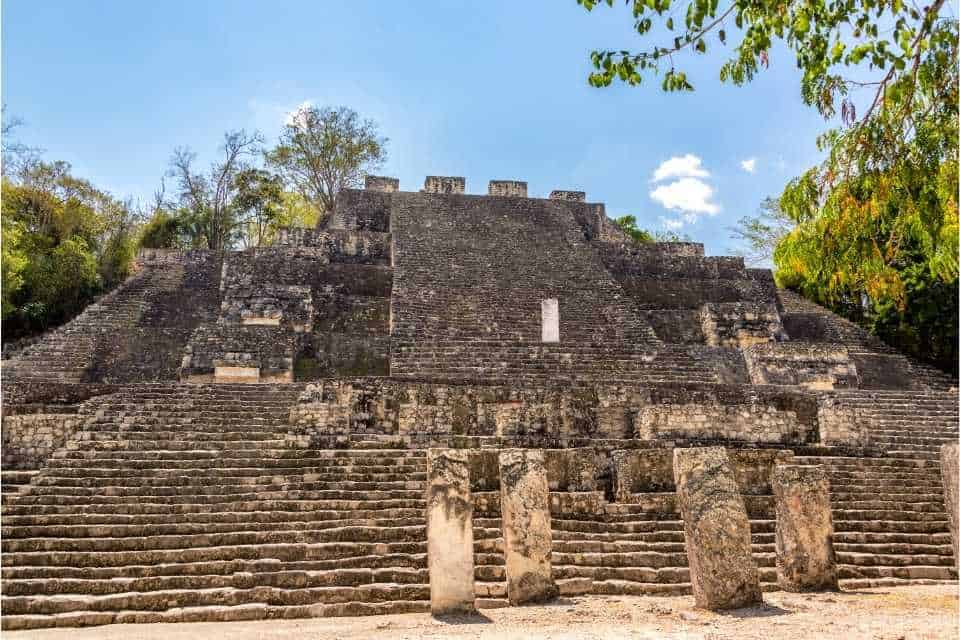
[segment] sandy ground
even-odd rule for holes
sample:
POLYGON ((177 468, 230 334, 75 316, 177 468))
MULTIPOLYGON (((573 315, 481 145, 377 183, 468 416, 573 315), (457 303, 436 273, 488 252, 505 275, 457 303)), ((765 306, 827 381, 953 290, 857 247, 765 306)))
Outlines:
POLYGON ((387 640, 442 638, 474 638, 482 640, 595 639, 724 639, 807 640, 826 637, 835 640, 881 639, 885 640, 958 639, 958 594, 956 585, 889 588, 837 594, 765 593, 765 607, 738 610, 721 615, 694 609, 692 598, 591 596, 563 599, 550 605, 486 610, 474 619, 436 620, 426 614, 272 621, 135 625, 111 625, 102 627, 5 632, 3 636, 12 640, 185 640, 189 639, 242 640, 278 639, 287 640, 349 640, 375 637, 387 640))

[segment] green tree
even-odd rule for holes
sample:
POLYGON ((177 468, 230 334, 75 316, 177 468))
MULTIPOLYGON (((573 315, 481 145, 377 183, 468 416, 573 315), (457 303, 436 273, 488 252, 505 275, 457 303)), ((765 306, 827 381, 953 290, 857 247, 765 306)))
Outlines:
POLYGON ((233 203, 243 229, 242 239, 245 247, 260 247, 272 237, 280 217, 283 204, 283 179, 262 169, 250 168, 238 173, 235 178, 235 187, 237 194, 233 203))
POLYGON ((342 189, 360 186, 364 176, 385 163, 387 139, 380 136, 376 124, 371 120, 362 120, 356 112, 346 107, 321 108, 311 107, 302 108, 290 118, 282 133, 278 145, 266 154, 267 163, 282 175, 286 182, 317 210, 321 220, 333 210, 336 196, 342 189))
POLYGON ((231 248, 238 239, 242 230, 234 200, 237 194, 236 176, 251 167, 251 160, 259 151, 263 140, 260 134, 239 130, 227 132, 220 148, 220 157, 211 166, 208 172, 204 173, 195 169, 196 154, 186 147, 177 148, 172 156, 169 174, 175 179, 178 187, 177 207, 186 211, 181 216, 182 228, 197 244, 202 243, 206 248, 219 251, 231 248))
MULTIPOLYGON (((897 0, 863 0, 841 3, 812 0, 758 4, 750 0, 735 0, 722 6, 716 1, 693 0, 686 5, 682 24, 675 24, 670 0, 633 0, 628 3, 636 32, 648 41, 663 38, 641 51, 593 51, 590 84, 605 87, 618 80, 635 85, 651 74, 662 74, 661 87, 667 91, 692 91, 693 85, 679 66, 685 54, 702 56, 727 43, 727 30, 731 28, 732 53, 720 69, 720 80, 740 85, 749 81, 767 64, 774 45, 780 43, 791 51, 802 74, 799 96, 835 125, 817 140, 826 160, 789 183, 779 199, 781 212, 774 224, 740 228, 768 249, 767 230, 775 236, 785 227, 791 229, 777 244, 773 255, 778 285, 789 287, 861 324, 905 350, 955 371, 957 320, 955 305, 960 232, 957 203, 958 24, 941 0, 922 6, 897 0), (927 306, 931 290, 942 293, 942 304, 927 306)), ((601 3, 596 0, 579 0, 589 10, 601 3)))
POLYGON ((646 231, 637 227, 637 221, 635 216, 631 215, 625 215, 614 219, 616 225, 637 243, 650 243, 655 242, 653 235, 646 231))
POLYGON ((733 253, 742 256, 748 265, 770 265, 777 245, 795 226, 792 220, 783 212, 778 199, 767 197, 761 203, 759 213, 755 216, 747 216, 741 217, 736 225, 730 228, 731 236, 740 243, 733 253))

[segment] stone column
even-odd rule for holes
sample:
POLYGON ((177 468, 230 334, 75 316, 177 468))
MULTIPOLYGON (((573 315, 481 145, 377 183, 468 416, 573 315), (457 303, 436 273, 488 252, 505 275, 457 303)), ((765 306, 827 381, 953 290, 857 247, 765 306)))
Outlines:
POLYGON ((550 600, 558 595, 558 588, 553 579, 551 561, 552 539, 548 487, 543 451, 514 449, 501 452, 499 457, 502 523, 504 536, 508 601, 513 605, 550 600))
POLYGON ((833 545, 833 527, 830 500, 830 484, 824 469, 819 466, 777 465, 771 473, 771 483, 776 505, 776 549, 779 586, 785 591, 798 592, 807 591, 838 590, 838 576, 833 545))
POLYGON ((440 449, 429 449, 427 458, 428 468, 427 518, 428 562, 432 614, 437 615, 475 612, 474 558, 473 540, 472 507, 468 456, 466 450, 440 449))
POLYGON ((953 545, 955 564, 960 568, 960 498, 958 494, 960 479, 958 475, 958 455, 960 455, 960 449, 957 442, 944 444, 941 448, 941 473, 944 490, 944 503, 948 518, 953 545))
POLYGON ((714 610, 739 608, 762 603, 758 572, 751 553, 751 534, 746 509, 725 449, 721 447, 674 449, 673 467, 678 500, 684 523, 685 540, 692 590, 698 607, 714 610))

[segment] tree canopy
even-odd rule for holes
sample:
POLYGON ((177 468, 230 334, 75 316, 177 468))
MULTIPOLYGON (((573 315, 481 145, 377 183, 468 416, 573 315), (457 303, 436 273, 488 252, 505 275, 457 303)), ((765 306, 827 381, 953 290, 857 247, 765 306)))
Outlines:
MULTIPOLYGON (((790 182, 777 200, 766 203, 760 216, 743 218, 734 233, 759 257, 773 256, 777 281, 869 328, 890 343, 946 369, 957 369, 958 178, 958 93, 958 20, 945 14, 944 0, 922 6, 901 0, 812 0, 759 3, 754 0, 694 0, 675 6, 671 0, 627 0, 634 29, 648 45, 638 51, 616 50, 593 51, 590 84, 600 88, 618 81, 637 86, 648 76, 659 74, 664 91, 693 91, 693 84, 680 66, 684 55, 708 55, 719 47, 731 46, 718 78, 739 86, 766 68, 778 42, 791 52, 802 74, 798 96, 834 125, 817 139, 825 160, 790 182)), ((578 0, 588 11, 614 0, 578 0)))
POLYGON ((324 108, 308 106, 291 115, 276 146, 266 154, 267 164, 281 175, 290 186, 315 207, 322 219, 333 211, 336 195, 344 188, 361 186, 363 178, 366 174, 380 167, 386 159, 386 138, 380 136, 377 126, 372 120, 362 120, 356 112, 346 107, 324 108))

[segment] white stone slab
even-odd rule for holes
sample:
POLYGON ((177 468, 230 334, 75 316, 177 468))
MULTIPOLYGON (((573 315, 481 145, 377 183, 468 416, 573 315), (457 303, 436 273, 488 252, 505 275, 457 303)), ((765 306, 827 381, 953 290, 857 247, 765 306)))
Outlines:
POLYGON ((541 305, 542 335, 542 343, 559 343, 560 339, 559 322, 559 304, 556 298, 542 300, 541 305))

